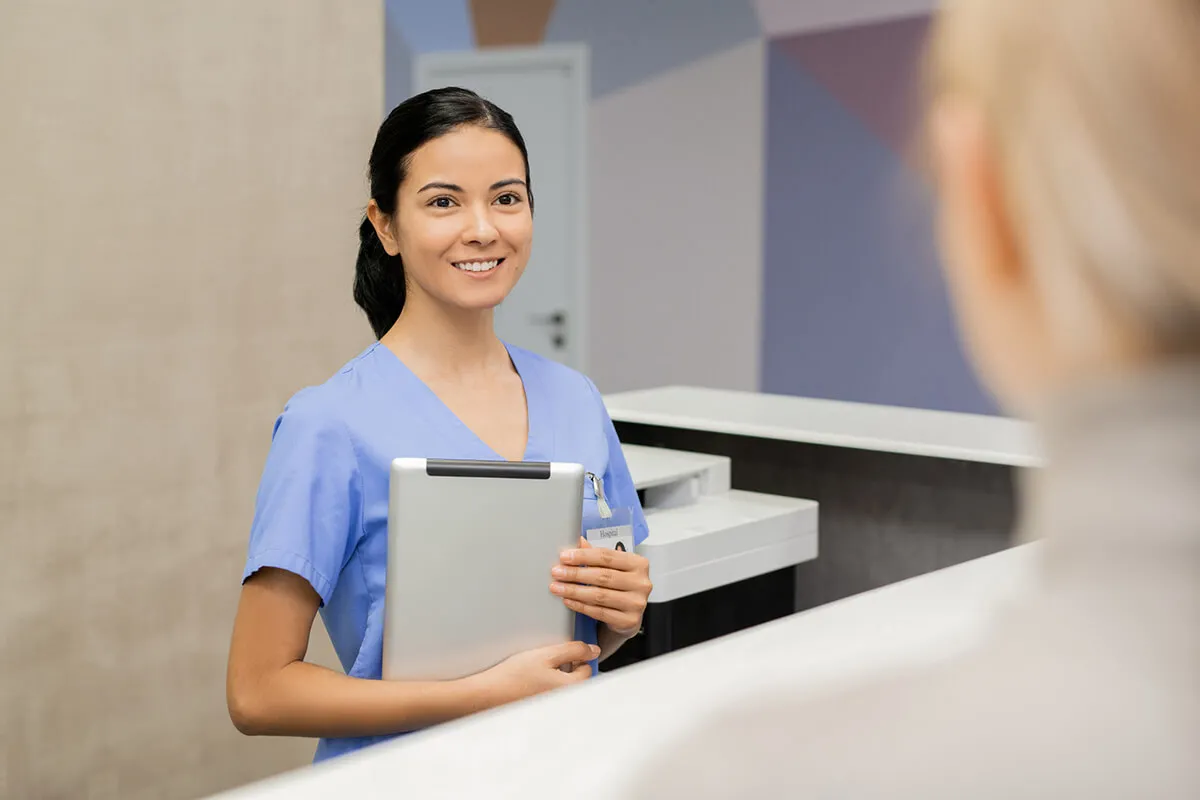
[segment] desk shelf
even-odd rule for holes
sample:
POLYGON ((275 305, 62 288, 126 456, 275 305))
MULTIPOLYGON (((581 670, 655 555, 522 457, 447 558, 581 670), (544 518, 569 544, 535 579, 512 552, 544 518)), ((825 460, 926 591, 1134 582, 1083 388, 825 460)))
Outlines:
POLYGON ((628 444, 622 447, 635 485, 642 497, 650 536, 637 550, 649 559, 654 588, 644 622, 644 633, 604 664, 605 671, 717 637, 794 612, 796 566, 816 558, 818 549, 818 505, 815 501, 731 489, 731 459, 723 456, 628 444))
POLYGON ((818 549, 817 520, 819 507, 813 501, 733 490, 721 494, 701 497, 694 503, 676 508, 647 511, 647 519, 652 535, 638 550, 651 561, 651 577, 656 585, 649 602, 663 603, 794 565, 816 558, 818 549))

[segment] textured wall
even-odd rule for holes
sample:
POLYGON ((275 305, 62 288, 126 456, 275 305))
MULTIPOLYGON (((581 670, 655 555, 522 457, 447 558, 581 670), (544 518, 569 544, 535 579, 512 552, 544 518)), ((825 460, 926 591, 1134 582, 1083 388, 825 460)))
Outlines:
MULTIPOLYGON (((159 798, 196 796, 309 761, 312 742, 244 739, 231 728, 224 706, 224 666, 255 491, 275 416, 292 390, 325 377, 366 343, 370 333, 349 300, 357 219, 365 197, 362 175, 381 104, 382 13, 336 0, 212 1, 182 4, 137 0, 101 3, 7 0, 0 29, 0 431, 0 717, 3 721, 0 797, 159 798)), ((327 642, 315 656, 328 662, 327 642)))

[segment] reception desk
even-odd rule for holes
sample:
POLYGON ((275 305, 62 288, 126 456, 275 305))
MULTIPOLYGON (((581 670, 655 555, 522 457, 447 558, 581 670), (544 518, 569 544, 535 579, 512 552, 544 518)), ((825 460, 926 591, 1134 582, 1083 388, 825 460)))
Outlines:
MULTIPOLYGON (((809 500, 819 504, 820 556, 786 573, 796 610, 808 609, 1011 547, 1015 515, 1014 480, 1019 470, 1040 466, 1042 457, 1030 425, 1006 418, 691 387, 668 387, 605 396, 606 404, 623 443, 720 456, 730 459, 732 489, 809 500)), ((708 607, 698 604, 688 614, 697 618, 721 611, 726 597, 708 607)))
POLYGON ((836 681, 846 681, 908 665, 935 662, 971 646, 986 633, 989 616, 1033 579, 1039 553, 1034 543, 881 588, 804 613, 630 667, 577 686, 472 717, 314 767, 304 768, 224 795, 231 800, 324 800, 337 797, 367 798, 619 798, 632 769, 716 707, 738 701, 738 697, 781 689, 816 692, 836 681))
POLYGON ((1030 426, 1009 419, 736 392, 674 387, 605 397, 647 514, 651 535, 639 549, 651 559, 652 593, 644 631, 601 667, 605 673, 587 684, 459 721, 323 765, 303 769, 228 795, 236 798, 419 797, 619 797, 620 781, 635 763, 714 707, 772 687, 818 690, 829 681, 947 657, 984 635, 990 613, 1033 577, 1038 545, 1013 546, 1015 473, 1043 463, 1030 426))

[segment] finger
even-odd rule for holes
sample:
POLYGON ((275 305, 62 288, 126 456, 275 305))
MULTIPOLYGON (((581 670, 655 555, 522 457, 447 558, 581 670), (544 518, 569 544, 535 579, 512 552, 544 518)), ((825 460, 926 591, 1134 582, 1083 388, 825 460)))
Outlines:
POLYGON ((642 556, 633 553, 604 548, 589 547, 585 549, 576 549, 564 551, 560 558, 563 564, 575 566, 601 566, 624 571, 635 571, 648 569, 648 561, 642 556))
POLYGON ((640 624, 640 615, 621 611, 605 607, 596 606, 570 599, 563 599, 564 604, 572 610, 596 620, 618 630, 628 630, 640 624))
POLYGON ((625 572, 602 567, 583 568, 563 566, 553 567, 551 574, 555 582, 593 586, 621 591, 649 593, 650 583, 648 576, 638 572, 625 572))
POLYGON ((568 664, 590 661, 598 656, 600 652, 597 646, 578 641, 575 641, 547 648, 548 663, 555 668, 568 664))
MULTIPOLYGON (((592 548, 592 546, 585 537, 581 535, 577 547, 583 549, 587 549, 592 548)), ((573 552, 571 548, 564 548, 560 550, 560 559, 565 557, 566 553, 573 552)))
POLYGON ((592 675, 593 670, 590 663, 585 662, 578 665, 569 672, 570 682, 579 682, 588 680, 592 675))
POLYGON ((646 606, 647 596, 641 592, 624 591, 569 583, 555 582, 550 585, 551 592, 557 596, 596 606, 621 611, 639 612, 646 606))

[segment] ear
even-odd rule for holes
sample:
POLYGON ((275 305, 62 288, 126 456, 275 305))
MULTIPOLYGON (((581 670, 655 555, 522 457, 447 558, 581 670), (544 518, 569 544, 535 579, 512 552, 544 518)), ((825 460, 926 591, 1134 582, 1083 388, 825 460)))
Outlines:
POLYGON ((1004 184, 1000 153, 989 130, 982 109, 962 99, 944 98, 937 101, 930 118, 939 188, 942 198, 942 223, 945 235, 954 238, 949 244, 953 260, 965 262, 985 273, 977 276, 994 285, 1010 285, 1025 282, 1026 266, 1004 184))
POLYGON ((397 238, 394 233, 392 225, 392 218, 383 212, 374 199, 370 199, 367 208, 367 214, 385 251, 392 256, 398 255, 400 250, 397 238))

